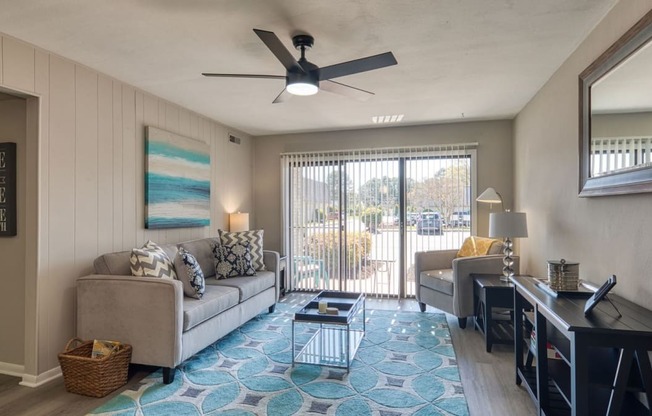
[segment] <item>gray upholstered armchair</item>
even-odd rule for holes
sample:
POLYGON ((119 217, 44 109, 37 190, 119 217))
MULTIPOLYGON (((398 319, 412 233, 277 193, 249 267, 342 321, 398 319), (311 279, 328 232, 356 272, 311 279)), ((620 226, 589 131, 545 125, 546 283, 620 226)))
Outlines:
MULTIPOLYGON (((474 315, 473 280, 470 274, 502 274, 503 264, 503 257, 502 252, 503 246, 501 242, 496 242, 491 245, 487 255, 467 257, 456 257, 458 250, 444 250, 420 252, 415 253, 416 298, 423 313, 427 304, 457 317, 460 327, 465 329, 467 317, 474 315)), ((519 256, 513 256, 515 274, 519 274, 519 256)))

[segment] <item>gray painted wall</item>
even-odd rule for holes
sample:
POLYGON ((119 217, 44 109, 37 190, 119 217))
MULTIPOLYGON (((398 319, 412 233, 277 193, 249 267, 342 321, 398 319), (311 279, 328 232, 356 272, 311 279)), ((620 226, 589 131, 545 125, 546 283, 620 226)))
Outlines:
POLYGON ((563 258, 580 262, 580 277, 600 284, 611 274, 617 274, 619 281, 614 291, 648 308, 652 290, 652 257, 649 252, 652 245, 652 194, 590 198, 578 198, 579 159, 578 150, 578 76, 586 67, 642 17, 652 7, 649 0, 620 1, 521 112, 515 120, 515 191, 517 206, 528 213, 529 237, 521 240, 522 267, 530 274, 546 276, 546 260, 563 258))
POLYGON ((612 114, 594 115, 591 118, 592 137, 616 137, 639 136, 647 136, 652 135, 652 112, 640 112, 638 113, 612 114))
MULTIPOLYGON (((281 250, 281 187, 280 154, 286 152, 355 149, 426 145, 433 144, 478 143, 477 160, 478 194, 491 185, 504 196, 507 207, 511 206, 513 185, 512 178, 512 121, 490 121, 488 122, 474 122, 355 130, 256 137, 254 141, 254 179, 255 219, 251 225, 265 230, 265 246, 270 249, 281 250)), ((482 204, 478 204, 478 235, 487 235, 489 206, 482 204)))

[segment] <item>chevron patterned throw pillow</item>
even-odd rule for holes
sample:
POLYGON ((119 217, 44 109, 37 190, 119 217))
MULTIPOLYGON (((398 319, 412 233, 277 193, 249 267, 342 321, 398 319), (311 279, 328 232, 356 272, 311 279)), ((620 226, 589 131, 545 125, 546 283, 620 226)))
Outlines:
POLYGON ((250 250, 252 264, 255 270, 265 270, 265 266, 263 260, 263 230, 254 230, 238 232, 228 232, 218 229, 220 238, 221 244, 230 246, 235 244, 248 242, 250 250))
POLYGON ((130 258, 132 275, 136 276, 151 277, 157 277, 167 279, 177 279, 174 267, 172 262, 162 248, 152 241, 148 241, 142 248, 133 248, 130 258))

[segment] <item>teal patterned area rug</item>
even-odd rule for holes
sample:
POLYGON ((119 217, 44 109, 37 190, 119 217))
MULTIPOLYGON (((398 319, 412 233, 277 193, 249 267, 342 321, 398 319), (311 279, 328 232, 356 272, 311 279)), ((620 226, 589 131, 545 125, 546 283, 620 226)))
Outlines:
MULTIPOLYGON (((469 415, 445 314, 367 310, 366 332, 349 372, 337 368, 298 364, 292 367, 291 324, 294 310, 280 302, 274 313, 260 315, 182 364, 177 370, 175 381, 169 385, 163 384, 160 370, 143 379, 136 390, 127 390, 91 413, 97 415, 125 416, 246 415, 333 415, 338 416, 469 415)), ((306 340, 314 330, 305 325, 296 325, 296 329, 306 327, 305 333, 298 335, 306 340)))

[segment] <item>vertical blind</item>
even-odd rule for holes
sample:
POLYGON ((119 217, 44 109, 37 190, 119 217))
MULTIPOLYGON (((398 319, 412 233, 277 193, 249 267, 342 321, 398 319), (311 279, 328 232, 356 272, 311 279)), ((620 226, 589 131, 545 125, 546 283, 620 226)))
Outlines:
POLYGON ((413 257, 415 251, 458 248, 475 226, 472 213, 475 207, 475 151, 477 143, 454 145, 367 149, 322 152, 288 153, 281 155, 282 187, 282 222, 284 251, 288 257, 288 289, 315 290, 343 290, 390 296, 414 295, 413 257), (437 217, 436 221, 428 223, 425 218, 437 217))
POLYGON ((651 145, 652 139, 649 137, 635 137, 615 138, 591 138, 591 176, 597 176, 617 171, 622 169, 651 164, 651 145))

